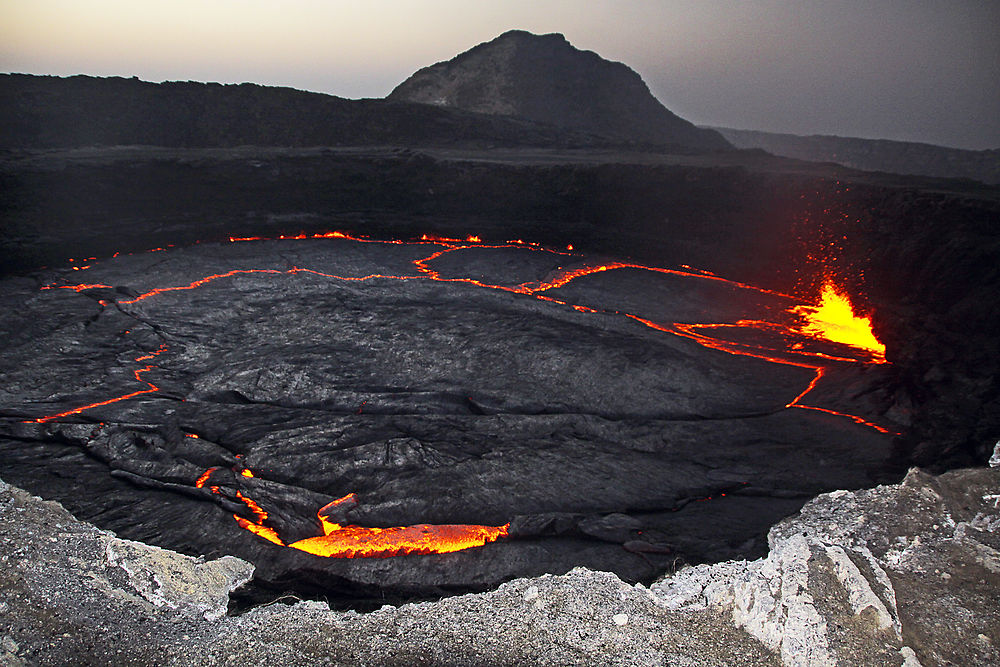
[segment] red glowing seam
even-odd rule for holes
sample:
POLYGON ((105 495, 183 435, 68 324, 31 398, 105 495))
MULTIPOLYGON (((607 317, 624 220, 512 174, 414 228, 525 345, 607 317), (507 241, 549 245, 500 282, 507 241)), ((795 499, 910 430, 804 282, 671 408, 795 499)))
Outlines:
MULTIPOLYGON (((625 315, 653 329, 686 337, 706 347, 719 350, 730 354, 753 357, 774 363, 813 370, 815 374, 805 389, 784 407, 814 410, 850 419, 856 423, 863 425, 885 434, 896 434, 886 428, 855 415, 818 407, 801 404, 800 401, 815 388, 825 373, 823 366, 771 356, 754 350, 759 348, 743 344, 717 340, 695 333, 690 329, 725 325, 685 325, 676 323, 669 327, 631 314, 625 315)), ((854 362, 855 360, 847 358, 839 358, 816 354, 832 360, 854 362)))
MULTIPOLYGON (((547 252, 569 256, 575 253, 560 251, 544 247, 538 243, 525 241, 518 239, 502 244, 484 244, 478 235, 470 235, 463 239, 439 236, 431 234, 423 234, 419 239, 406 241, 397 239, 391 240, 374 239, 364 236, 354 235, 339 231, 330 232, 309 234, 301 233, 297 235, 280 235, 276 237, 229 237, 230 242, 276 240, 297 240, 337 238, 366 243, 401 245, 420 245, 424 244, 445 245, 449 250, 455 250, 467 248, 509 248, 514 247, 547 252), (470 243, 476 245, 462 245, 470 243)), ((574 250, 570 243, 566 250, 574 250)))
POLYGON ((355 281, 360 282, 377 279, 407 280, 424 278, 424 276, 403 276, 379 274, 372 274, 360 277, 342 276, 326 273, 311 269, 294 267, 286 270, 268 269, 239 269, 220 274, 215 274, 204 277, 186 285, 162 288, 155 288, 132 299, 119 301, 120 304, 133 304, 153 296, 168 292, 193 290, 216 280, 243 274, 257 274, 290 275, 302 273, 307 273, 319 276, 344 281, 355 281))
MULTIPOLYGON (((204 472, 196 481, 195 484, 196 488, 203 488, 213 472, 219 468, 217 467, 211 467, 204 472)), ((217 491, 218 487, 211 487, 217 491)))
POLYGON ((392 240, 386 241, 374 240, 367 237, 352 235, 338 231, 333 232, 315 233, 310 235, 302 234, 292 236, 288 235, 280 235, 277 237, 238 237, 230 236, 228 241, 233 242, 263 241, 286 240, 321 239, 337 238, 342 239, 365 243, 375 243, 402 244, 406 242, 399 240, 392 240))
POLYGON ((257 523, 259 524, 268 519, 268 514, 253 500, 245 496, 237 489, 236 494, 237 498, 244 502, 244 503, 257 518, 257 523))
POLYGON ((820 407, 797 404, 790 404, 785 407, 792 408, 797 408, 817 411, 827 413, 835 416, 847 418, 861 425, 869 427, 883 434, 896 435, 901 434, 864 419, 858 416, 829 409, 820 407))
MULTIPOLYGON (((250 521, 236 514, 232 515, 240 527, 245 529, 280 546, 286 546, 275 530, 262 524, 268 517, 267 513, 254 501, 237 491, 237 498, 243 502, 257 518, 257 522, 250 521)), ((218 468, 214 467, 205 471, 194 484, 198 488, 203 488, 213 471, 218 468)), ((213 494, 220 494, 219 486, 214 485, 209 487, 213 494)), ((243 473, 250 472, 244 469, 243 473)))
POLYGON ((279 546, 287 546, 281 539, 275 530, 269 527, 254 523, 234 513, 233 518, 240 527, 265 539, 279 546))
POLYGON ((280 235, 276 237, 241 237, 229 236, 229 242, 237 242, 279 240, 297 240, 338 238, 365 243, 378 243, 400 245, 404 244, 441 243, 479 243, 481 239, 477 236, 469 236, 465 239, 451 238, 425 234, 419 239, 410 241, 398 240, 399 239, 387 240, 374 239, 364 236, 354 235, 339 231, 308 234, 303 232, 296 235, 280 235))
MULTIPOLYGON (((263 237, 229 237, 230 242, 265 240, 294 240, 337 238, 366 243, 391 244, 446 244, 446 249, 430 256, 413 262, 419 270, 435 280, 446 282, 465 282, 479 286, 527 294, 536 292, 541 289, 512 288, 465 279, 447 279, 423 264, 452 251, 470 248, 493 249, 517 247, 534 251, 541 251, 559 255, 570 256, 575 254, 542 247, 536 243, 528 243, 518 240, 504 244, 484 245, 474 235, 464 240, 424 235, 420 241, 378 240, 349 235, 342 232, 329 232, 319 234, 290 236, 282 235, 274 239, 263 237), (447 245, 452 243, 476 243, 476 245, 447 245)), ((211 281, 240 274, 263 273, 273 274, 306 272, 341 280, 363 281, 374 278, 401 279, 413 279, 421 276, 401 276, 374 274, 363 277, 350 277, 328 274, 309 269, 294 268, 286 271, 271 269, 250 269, 236 270, 204 277, 187 285, 155 289, 129 300, 118 301, 122 304, 132 304, 160 293, 195 289, 211 281)), ((72 289, 79 292, 91 288, 112 288, 112 286, 100 284, 57 286, 61 289, 72 289)), ((41 289, 55 289, 55 285, 47 285, 41 289)), ((165 248, 155 248, 146 252, 161 251, 165 248)))
POLYGON ((527 244, 522 241, 512 241, 507 244, 493 245, 457 246, 449 246, 428 256, 412 262, 425 277, 438 282, 463 283, 485 288, 521 294, 531 295, 552 288, 555 284, 524 283, 514 286, 510 286, 488 283, 479 280, 468 278, 445 278, 437 271, 428 266, 428 263, 433 261, 448 253, 469 248, 492 249, 515 248, 546 252, 553 254, 566 256, 575 255, 573 253, 558 251, 542 247, 537 244, 527 244))
MULTIPOLYGON (((679 330, 680 334, 695 340, 704 345, 732 353, 753 356, 777 363, 784 363, 778 358, 753 354, 751 350, 765 350, 770 349, 763 346, 711 338, 695 333, 693 329, 746 328, 750 328, 782 334, 804 335, 795 329, 782 325, 770 322, 755 320, 740 320, 734 323, 692 324, 673 323, 672 326, 679 330)), ((852 357, 842 357, 822 352, 797 349, 793 347, 787 350, 788 354, 799 356, 820 358, 829 361, 855 363, 859 359, 852 357)), ((870 363, 884 363, 884 358, 867 351, 858 350, 874 357, 870 363)), ((814 339, 823 342, 821 338, 809 336, 814 339)))
MULTIPOLYGON (((159 387, 140 376, 158 367, 154 365, 148 365, 140 369, 136 369, 133 373, 137 381, 147 384, 149 388, 129 393, 103 401, 93 403, 60 413, 41 417, 25 423, 44 423, 59 418, 81 413, 91 409, 130 399, 140 395, 158 392, 159 387)), ((162 345, 156 352, 138 357, 134 361, 144 361, 155 357, 167 349, 166 345, 162 345)))
MULTIPOLYGON (((569 254, 542 248, 537 244, 526 244, 520 239, 511 241, 506 245, 450 245, 462 240, 424 235, 421 240, 409 243, 445 244, 446 248, 413 262, 422 276, 403 276, 376 274, 360 277, 348 277, 295 267, 284 271, 273 269, 244 269, 208 276, 183 286, 154 289, 122 304, 130 304, 164 292, 195 289, 214 280, 241 274, 287 274, 310 273, 318 276, 347 281, 363 281, 378 278, 402 280, 424 278, 442 282, 464 283, 486 288, 534 296, 540 299, 567 305, 581 312, 600 312, 586 306, 569 304, 540 293, 547 290, 561 287, 580 277, 610 270, 629 268, 722 282, 740 288, 790 299, 795 299, 789 295, 722 278, 708 272, 697 272, 646 266, 632 263, 616 262, 571 270, 546 283, 524 283, 514 286, 496 285, 469 278, 442 278, 440 273, 429 267, 428 263, 450 252, 468 248, 491 248, 514 247, 543 250, 557 254, 569 254)), ((657 330, 690 338, 703 346, 733 354, 753 357, 775 363, 811 369, 821 376, 823 367, 764 354, 765 348, 744 343, 720 341, 694 332, 697 328, 748 327, 777 330, 783 329, 777 324, 743 319, 733 324, 677 324, 667 327, 628 313, 623 314, 657 330)), ((381 241, 348 235, 341 232, 331 232, 323 234, 280 236, 279 239, 338 238, 370 243, 408 243, 400 241, 381 241)), ((883 432, 889 432, 858 417, 822 408, 801 405, 797 402, 813 389, 819 377, 815 377, 808 387, 786 407, 797 407, 816 410, 845 416, 883 432)), ((851 359, 815 352, 789 351, 792 355, 822 358, 832 361, 856 361, 851 359)), ((112 399, 108 403, 158 390, 150 383, 151 389, 112 399)), ((107 403, 103 402, 50 417, 73 414, 107 403)), ((232 241, 257 239, 231 237, 232 241)), ((150 369, 135 372, 138 380, 140 373, 150 369)))
POLYGON ((112 289, 112 286, 103 284, 88 284, 66 285, 58 285, 50 284, 42 287, 41 290, 58 289, 69 289, 78 292, 90 289, 100 289, 98 288, 112 289))
POLYGON ((561 287, 580 277, 611 270, 630 268, 677 276, 688 277, 724 283, 739 288, 792 300, 796 300, 794 296, 744 283, 723 278, 713 274, 658 267, 652 267, 633 263, 619 262, 612 262, 605 264, 584 267, 567 271, 563 274, 546 283, 524 283, 514 290, 523 293, 531 294, 561 287))
POLYGON ((857 423, 871 428, 879 432, 886 434, 899 435, 899 434, 879 425, 864 419, 858 416, 829 409, 815 406, 810 406, 799 403, 801 399, 814 389, 825 373, 825 369, 821 367, 816 367, 816 373, 806 389, 785 406, 787 408, 797 408, 818 411, 841 417, 847 418, 857 423))
POLYGON ((120 301, 121 304, 132 304, 158 294, 173 291, 192 290, 217 279, 242 274, 262 273, 277 274, 283 273, 282 271, 270 269, 248 269, 246 270, 233 270, 223 274, 217 274, 208 276, 192 282, 187 285, 163 288, 157 288, 129 300, 120 301))

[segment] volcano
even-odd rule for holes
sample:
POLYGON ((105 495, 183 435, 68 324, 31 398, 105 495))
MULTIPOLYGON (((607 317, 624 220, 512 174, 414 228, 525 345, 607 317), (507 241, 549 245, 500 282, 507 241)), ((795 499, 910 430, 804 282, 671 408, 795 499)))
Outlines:
POLYGON ((514 578, 588 567, 646 583, 682 564, 761 556, 768 528, 820 492, 898 481, 909 464, 939 469, 984 462, 1000 434, 996 309, 1000 192, 982 184, 873 174, 734 150, 675 123, 630 70, 573 48, 561 38, 514 33, 415 76, 388 99, 359 103, 260 87, 21 77, 0 80, 17 90, 2 100, 8 151, 0 155, 4 319, 0 323, 0 452, 3 480, 62 503, 78 517, 121 535, 194 555, 238 555, 257 567, 237 606, 274 600, 286 591, 352 608, 487 589, 514 578), (604 106, 618 93, 637 111, 627 128, 613 126, 604 106), (575 98, 553 84, 571 69, 591 92, 575 98), (485 109, 479 84, 502 94, 485 109), (189 122, 194 100, 206 111, 195 127, 189 122), (550 65, 526 79, 541 53, 550 65))
POLYGON ((78 267, 38 289, 13 289, 20 333, 7 349, 5 404, 4 440, 5 477, 19 483, 40 483, 79 513, 123 534, 191 553, 237 554, 256 563, 259 590, 297 590, 342 604, 488 588, 512 577, 564 571, 581 564, 645 581, 679 560, 714 560, 763 553, 762 531, 820 490, 868 484, 887 468, 894 424, 877 421, 872 402, 855 397, 885 380, 879 353, 815 337, 800 324, 801 299, 699 271, 594 260, 577 252, 525 243, 450 239, 382 240, 332 233, 271 240, 251 239, 119 257, 78 267))
POLYGON ((670 146, 675 150, 700 152, 733 148, 717 131, 699 128, 672 113, 653 96, 639 75, 624 64, 605 60, 595 53, 577 49, 561 34, 536 35, 522 30, 512 30, 453 58, 418 71, 394 89, 386 99, 393 101, 405 101, 502 116, 525 118, 553 126, 580 131, 624 141, 670 146))

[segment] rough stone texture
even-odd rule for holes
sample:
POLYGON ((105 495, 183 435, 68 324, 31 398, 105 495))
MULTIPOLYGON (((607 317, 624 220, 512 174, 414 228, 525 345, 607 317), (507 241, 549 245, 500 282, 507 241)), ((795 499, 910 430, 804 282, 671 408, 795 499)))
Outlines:
POLYGON ((731 149, 731 145, 715 131, 698 128, 669 111, 651 93, 639 75, 624 64, 605 60, 595 53, 576 49, 560 34, 535 35, 526 31, 512 30, 451 59, 419 70, 393 90, 387 100, 416 102, 442 108, 454 108, 481 113, 518 117, 619 140, 669 145, 686 150, 706 151, 731 149))
POLYGON ((438 602, 387 606, 368 614, 332 612, 320 602, 273 603, 239 616, 218 616, 218 602, 247 575, 250 566, 230 557, 206 563, 161 549, 125 541, 76 520, 63 509, 0 481, 0 658, 9 665, 213 664, 391 664, 866 665, 997 665, 1000 634, 997 488, 1000 469, 971 469, 932 477, 914 469, 900 485, 822 495, 771 531, 768 558, 688 568, 647 588, 625 584, 613 574, 576 569, 566 575, 514 580, 484 594, 453 597, 438 602))
POLYGON ((956 471, 934 478, 914 468, 902 484, 849 493, 842 491, 822 495, 805 506, 800 514, 775 526, 768 537, 771 551, 766 559, 689 567, 651 587, 660 605, 670 609, 726 609, 735 623, 778 653, 787 665, 936 664, 987 665, 999 662, 1000 614, 996 604, 1000 584, 997 495, 1000 471, 983 469, 956 471))
POLYGON ((250 563, 231 556, 226 556, 207 563, 160 548, 133 541, 107 537, 105 547, 105 556, 109 567, 121 569, 127 576, 127 583, 154 606, 183 610, 188 613, 201 614, 208 620, 215 620, 226 614, 230 591, 250 580, 254 569, 250 563))

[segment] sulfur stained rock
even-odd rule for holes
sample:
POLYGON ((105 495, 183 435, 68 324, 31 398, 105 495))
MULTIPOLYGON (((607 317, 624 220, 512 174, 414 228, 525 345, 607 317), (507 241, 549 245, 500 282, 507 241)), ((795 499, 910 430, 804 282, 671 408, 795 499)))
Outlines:
POLYGON ((207 562, 141 543, 109 537, 105 541, 105 551, 108 567, 121 569, 127 575, 127 584, 143 598, 158 607, 166 607, 201 616, 208 620, 216 620, 225 615, 229 601, 229 593, 249 581, 253 573, 253 565, 234 557, 227 556, 207 562))

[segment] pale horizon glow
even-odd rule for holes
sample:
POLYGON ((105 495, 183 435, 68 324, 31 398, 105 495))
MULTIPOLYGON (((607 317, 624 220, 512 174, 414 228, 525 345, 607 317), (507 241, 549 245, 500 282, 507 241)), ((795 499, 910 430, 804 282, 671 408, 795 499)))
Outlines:
POLYGON ((568 0, 491 2, 372 0, 366 3, 332 0, 176 0, 156 3, 119 0, 0 0, 0 71, 52 75, 135 76, 148 81, 187 80, 286 86, 352 98, 383 97, 419 68, 448 59, 509 29, 563 33, 573 45, 635 68, 666 107, 697 124, 800 134, 824 134, 917 141, 973 149, 1000 148, 1000 3, 971 0, 760 0, 751 4, 734 0, 594 0, 584 3, 568 0))

